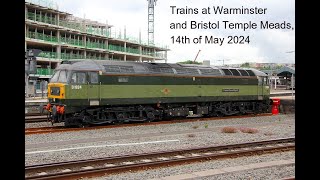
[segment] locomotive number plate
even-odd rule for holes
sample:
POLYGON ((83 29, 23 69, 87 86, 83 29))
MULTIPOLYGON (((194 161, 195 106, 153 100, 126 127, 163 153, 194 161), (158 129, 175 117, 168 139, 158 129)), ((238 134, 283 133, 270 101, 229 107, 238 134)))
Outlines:
POLYGON ((82 89, 82 86, 80 85, 71 85, 71 89, 82 89))

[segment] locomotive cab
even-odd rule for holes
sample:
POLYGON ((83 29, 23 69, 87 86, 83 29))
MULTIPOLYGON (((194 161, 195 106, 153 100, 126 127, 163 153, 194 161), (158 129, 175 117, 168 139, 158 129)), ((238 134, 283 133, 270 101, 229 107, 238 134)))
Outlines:
POLYGON ((48 85, 48 99, 49 103, 44 107, 48 112, 52 122, 60 122, 64 120, 69 115, 80 111, 82 107, 71 107, 69 103, 73 103, 86 104, 87 101, 92 105, 96 105, 98 97, 96 97, 98 93, 99 79, 99 72, 102 68, 98 66, 85 66, 81 65, 80 67, 71 63, 63 63, 56 68, 54 73, 48 85))
POLYGON ((55 100, 56 99, 64 99, 65 97, 65 85, 69 83, 68 82, 70 78, 71 71, 67 68, 69 65, 62 64, 64 65, 60 65, 55 71, 48 85, 48 96, 49 100, 51 99, 55 100))

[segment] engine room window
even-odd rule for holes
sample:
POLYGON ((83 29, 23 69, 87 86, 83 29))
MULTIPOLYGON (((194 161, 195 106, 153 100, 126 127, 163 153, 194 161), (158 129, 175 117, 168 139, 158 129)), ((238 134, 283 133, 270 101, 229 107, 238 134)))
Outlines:
POLYGON ((258 77, 258 85, 263 85, 263 82, 262 77, 258 77))
POLYGON ((264 80, 264 85, 269 85, 269 82, 267 77, 264 77, 263 82, 264 80))
POLYGON ((128 77, 118 77, 118 82, 128 82, 128 77))
POLYGON ((90 83, 94 84, 97 83, 98 83, 98 73, 96 72, 89 72, 90 83))
POLYGON ((71 83, 80 84, 86 84, 86 73, 82 72, 75 72, 77 73, 73 73, 71 80, 71 83))

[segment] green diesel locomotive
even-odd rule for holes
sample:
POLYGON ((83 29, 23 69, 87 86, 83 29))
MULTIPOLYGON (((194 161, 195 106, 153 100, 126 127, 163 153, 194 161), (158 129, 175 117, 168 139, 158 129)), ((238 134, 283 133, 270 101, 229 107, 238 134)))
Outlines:
POLYGON ((151 121, 165 119, 174 117, 199 116, 223 116, 241 114, 270 112, 270 104, 269 100, 270 92, 266 73, 254 69, 244 68, 222 68, 200 65, 172 64, 164 63, 148 63, 102 60, 72 60, 67 63, 63 63, 56 68, 48 86, 48 93, 49 103, 45 107, 49 112, 50 118, 53 123, 60 122, 65 122, 65 126, 81 126, 93 124, 112 123, 121 123, 131 121, 151 121))

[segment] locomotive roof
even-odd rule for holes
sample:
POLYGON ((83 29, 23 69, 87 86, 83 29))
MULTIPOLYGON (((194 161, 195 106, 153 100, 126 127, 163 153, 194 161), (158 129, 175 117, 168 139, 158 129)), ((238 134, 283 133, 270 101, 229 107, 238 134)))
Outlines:
POLYGON ((258 70, 251 68, 239 68, 219 67, 202 65, 184 64, 157 63, 136 62, 128 61, 97 60, 78 60, 74 60, 64 61, 57 69, 79 70, 92 71, 101 71, 105 74, 173 74, 177 75, 214 76, 267 76, 266 74, 258 70))

